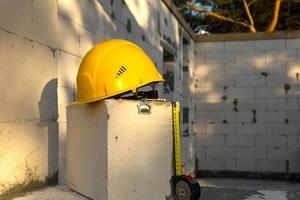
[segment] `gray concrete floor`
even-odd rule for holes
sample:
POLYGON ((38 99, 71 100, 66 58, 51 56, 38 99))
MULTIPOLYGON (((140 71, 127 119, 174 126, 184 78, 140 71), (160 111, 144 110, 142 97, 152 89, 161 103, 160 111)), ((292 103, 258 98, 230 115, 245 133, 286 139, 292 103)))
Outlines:
POLYGON ((300 200, 300 183, 294 183, 286 181, 262 180, 250 179, 232 179, 210 178, 199 179, 200 184, 202 187, 202 193, 201 200, 300 200))
POLYGON ((57 185, 59 186, 49 187, 43 189, 28 193, 22 196, 13 199, 16 200, 88 200, 88 199, 66 188, 66 186, 62 185, 57 185))
MULTIPOLYGON (((200 184, 202 187, 202 195, 201 200, 300 200, 300 183, 294 183, 286 181, 257 180, 241 179, 230 179, 208 178, 199 179, 200 184)), ((13 199, 16 200, 86 200, 88 199, 74 192, 69 190, 64 186, 57 186, 53 187, 49 187, 44 189, 29 193, 23 196, 13 199)))

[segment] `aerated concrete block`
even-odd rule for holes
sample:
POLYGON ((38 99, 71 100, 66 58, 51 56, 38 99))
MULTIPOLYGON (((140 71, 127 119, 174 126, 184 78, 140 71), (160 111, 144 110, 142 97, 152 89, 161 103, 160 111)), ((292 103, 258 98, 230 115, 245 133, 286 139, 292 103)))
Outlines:
POLYGON ((286 111, 286 118, 289 119, 289 122, 300 122, 300 111, 296 110, 290 110, 286 111))
POLYGON ((269 110, 297 110, 298 106, 298 102, 296 98, 270 98, 266 100, 267 107, 265 107, 269 110))
POLYGON ((287 69, 286 64, 286 62, 282 61, 278 61, 280 62, 273 62, 267 63, 263 62, 259 63, 259 62, 254 64, 255 73, 263 78, 263 74, 267 80, 269 76, 269 75, 274 74, 281 74, 283 77, 285 74, 287 69))
POLYGON ((266 124, 267 129, 266 133, 269 135, 297 135, 299 130, 298 129, 298 124, 296 123, 279 123, 271 122, 266 124))
POLYGON ((206 80, 207 84, 210 88, 219 88, 230 87, 234 87, 235 85, 235 76, 229 75, 228 75, 210 74, 206 76, 206 80))
POLYGON ((80 25, 79 25, 62 15, 58 14, 58 24, 59 28, 58 29, 59 33, 58 42, 57 48, 58 48, 73 54, 79 57, 80 53, 80 25))
POLYGON ((220 159, 216 158, 212 159, 208 158, 209 159, 198 159, 198 165, 200 170, 223 170, 225 166, 225 161, 224 159, 220 159))
POLYGON ((215 135, 203 134, 199 134, 201 135, 197 135, 197 145, 202 146, 221 146, 225 144, 224 139, 224 135, 215 135))
POLYGON ((219 134, 224 134, 222 135, 227 134, 225 135, 231 134, 235 134, 235 124, 231 123, 226 124, 222 123, 216 123, 210 124, 212 123, 207 123, 206 128, 206 133, 210 135, 219 134))
POLYGON ((286 45, 288 49, 300 49, 300 39, 286 39, 286 45))
MULTIPOLYGON (((258 111, 262 110, 266 110, 266 100, 264 99, 256 99, 249 98, 245 99, 242 99, 238 101, 237 106, 238 110, 245 111, 250 111, 254 110, 258 111)), ((233 107, 233 102, 231 102, 232 104, 233 107)))
POLYGON ((266 52, 266 61, 267 63, 274 62, 293 61, 296 61, 297 59, 297 51, 295 50, 270 50, 266 52))
POLYGON ((234 63, 235 57, 234 53, 230 52, 207 52, 205 56, 205 63, 213 64, 222 63, 234 63))
POLYGON ((226 135, 225 138, 225 142, 226 146, 230 146, 245 147, 251 147, 255 146, 255 136, 249 135, 226 135))
POLYGON ((67 112, 66 113, 67 106, 71 103, 75 101, 75 88, 61 87, 61 86, 57 88, 58 100, 58 116, 59 114, 58 121, 61 122, 66 122, 67 120, 66 116, 67 112))
POLYGON ((237 151, 237 158, 240 159, 267 159, 267 148, 261 147, 256 147, 252 146, 254 147, 238 147, 236 151, 237 151))
POLYGON ((265 62, 266 58, 265 51, 238 51, 240 52, 235 52, 235 59, 236 63, 252 63, 265 62))
POLYGON ((289 135, 291 136, 287 136, 287 146, 289 147, 293 147, 300 148, 300 137, 296 135, 289 135))
POLYGON ((268 157, 269 159, 280 160, 298 160, 299 156, 300 156, 298 148, 280 148, 270 148, 272 147, 268 148, 268 157))
POLYGON ((285 39, 278 39, 276 40, 258 40, 254 41, 254 45, 256 50, 271 50, 284 49, 285 47, 285 39))
POLYGON ((102 42, 105 39, 100 34, 93 32, 90 31, 85 28, 81 27, 79 27, 79 35, 80 39, 79 50, 79 57, 81 57, 83 58, 88 52, 91 49, 97 44, 102 42))
POLYGON ((272 87, 256 87, 255 90, 255 97, 258 98, 275 98, 284 97, 286 95, 285 92, 284 87, 282 86, 274 86, 272 87))
POLYGON ((229 98, 233 99, 236 98, 240 99, 247 98, 253 98, 254 96, 254 88, 252 87, 231 87, 227 89, 226 94, 229 98))
POLYGON ((54 122, 37 123, 31 122, 26 123, 2 123, 0 129, 1 134, 0 139, 0 147, 1 145, 0 154, 0 171, 1 169, 0 178, 0 195, 16 187, 20 188, 25 187, 30 184, 35 183, 45 184, 47 177, 51 178, 55 177, 55 173, 57 172, 57 151, 58 147, 56 143, 52 141, 57 140, 57 124, 54 122))
POLYGON ((100 101, 93 104, 73 106, 68 107, 68 120, 67 128, 68 132, 67 171, 68 187, 78 192, 96 200, 103 200, 130 199, 134 200, 147 199, 163 199, 171 195, 171 190, 169 182, 173 174, 173 144, 172 107, 170 102, 160 101, 147 101, 147 104, 151 106, 151 113, 145 114, 139 114, 137 106, 144 102, 132 100, 111 100, 100 101))
POLYGON ((254 41, 225 41, 225 51, 245 51, 254 50, 254 41))
POLYGON ((196 65, 195 73, 194 74, 195 76, 208 75, 224 74, 224 64, 200 64, 196 65))
POLYGON ((221 159, 226 158, 235 158, 236 152, 236 148, 234 147, 213 147, 209 146, 208 148, 207 146, 207 158, 217 158, 221 159))
POLYGON ((71 88, 75 88, 76 86, 76 78, 80 63, 82 58, 75 56, 66 52, 60 51, 58 53, 58 86, 61 86, 71 88))
POLYGON ((273 160, 267 159, 269 160, 263 159, 259 159, 257 160, 256 161, 256 171, 261 172, 286 172, 286 161, 284 160, 273 160))
POLYGON ((48 47, 31 41, 15 35, 0 31, 0 37, 2 38, 0 41, 0 58, 1 62, 0 67, 1 71, 0 86, 0 93, 1 97, 0 102, 0 121, 7 121, 7 122, 16 120, 19 121, 39 121, 56 120, 58 116, 57 109, 57 53, 48 47))
POLYGON ((263 111, 257 112, 256 116, 258 121, 265 122, 285 122, 286 117, 286 113, 283 111, 275 111, 277 110, 273 111, 272 110, 270 111, 263 111))
POLYGON ((224 118, 230 122, 235 122, 250 123, 252 121, 253 115, 251 111, 237 111, 239 112, 231 111, 227 111, 225 112, 225 116, 224 118))
POLYGON ((239 64, 233 63, 227 63, 229 64, 225 64, 225 74, 234 75, 238 75, 253 74, 254 72, 254 68, 252 64, 246 63, 237 63, 239 64))
POLYGON ((249 135, 262 135, 266 133, 266 127, 265 123, 253 123, 249 122, 251 123, 237 123, 237 134, 239 134, 244 135, 242 134, 249 135))
POLYGON ((206 158, 206 147, 204 146, 198 145, 198 141, 197 144, 197 148, 196 146, 197 150, 196 148, 197 152, 196 150, 196 156, 198 160, 201 159, 206 158))
POLYGON ((241 158, 243 159, 237 159, 237 171, 248 171, 252 172, 255 171, 255 160, 253 159, 241 158))
POLYGON ((286 147, 287 145, 287 137, 285 136, 280 136, 268 135, 264 135, 262 136, 256 136, 255 138, 256 146, 259 147, 286 147))
POLYGON ((239 87, 244 86, 246 87, 263 86, 267 84, 267 80, 265 78, 258 75, 251 75, 247 74, 249 75, 240 75, 236 77, 236 86, 239 87))
POLYGON ((0 23, 0 27, 27 38, 31 40, 36 41, 54 47, 57 45, 57 35, 58 31, 57 14, 57 8, 56 1, 47 1, 43 2, 37 1, 24 1, 20 2, 16 0, 4 0, 0 2, 0 10, 1 16, 0 23))
POLYGON ((225 48, 224 47, 225 43, 223 42, 201 42, 196 44, 197 52, 220 52, 224 51, 225 48))
POLYGON ((294 173, 292 172, 299 173, 300 163, 300 161, 298 160, 290 160, 289 163, 289 172, 291 172, 294 173))
POLYGON ((237 159, 225 159, 225 168, 223 169, 227 170, 232 171, 236 170, 237 164, 237 159))
POLYGON ((267 86, 276 86, 284 88, 284 85, 289 83, 289 78, 284 74, 277 74, 275 75, 271 74, 267 76, 266 81, 267 82, 267 86))
POLYGON ((97 33, 103 37, 106 38, 112 37, 116 31, 116 26, 112 21, 108 13, 102 8, 101 2, 95 1, 77 1, 73 2, 69 1, 58 1, 58 14, 69 20, 73 23, 79 25, 93 33, 97 33))

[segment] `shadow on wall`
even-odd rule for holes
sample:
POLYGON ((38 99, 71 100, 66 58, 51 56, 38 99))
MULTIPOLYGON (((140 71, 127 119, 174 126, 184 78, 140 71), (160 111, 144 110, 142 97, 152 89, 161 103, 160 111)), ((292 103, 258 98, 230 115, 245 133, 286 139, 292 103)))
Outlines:
POLYGON ((58 168, 57 170, 58 162, 58 143, 59 145, 58 136, 58 114, 57 93, 57 89, 58 79, 52 79, 47 83, 43 89, 39 103, 40 120, 37 124, 37 126, 42 127, 46 127, 48 130, 48 176, 45 180, 46 184, 58 184, 58 168))
MULTIPOLYGON (((100 42, 101 40, 115 38, 121 38, 129 40, 138 44, 149 54, 159 67, 162 70, 162 52, 156 47, 160 47, 160 40, 165 32, 167 37, 177 41, 175 34, 177 33, 176 26, 171 18, 172 14, 165 9, 161 8, 161 3, 144 1, 113 1, 115 0, 98 1, 94 0, 90 1, 59 2, 59 7, 58 11, 60 16, 75 23, 67 24, 71 34, 80 44, 80 56, 84 56, 87 51, 95 44, 100 42), (80 27, 77 26, 78 23, 80 27), (170 31, 165 31, 167 29, 170 31)), ((66 46, 68 45, 68 39, 60 41, 66 46)))

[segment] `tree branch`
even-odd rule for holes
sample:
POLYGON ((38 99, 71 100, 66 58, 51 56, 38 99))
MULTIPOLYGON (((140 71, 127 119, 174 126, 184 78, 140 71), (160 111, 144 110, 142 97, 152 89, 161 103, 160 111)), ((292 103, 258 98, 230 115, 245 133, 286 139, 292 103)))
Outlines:
POLYGON ((256 3, 256 0, 252 0, 248 5, 249 8, 255 1, 256 3))
POLYGON ((300 25, 300 22, 295 20, 290 20, 292 21, 289 21, 285 24, 293 24, 300 25))
POLYGON ((208 16, 224 21, 235 24, 240 25, 244 27, 250 28, 248 29, 251 31, 250 29, 251 28, 249 24, 236 20, 232 19, 233 18, 226 17, 217 13, 212 12, 207 10, 193 5, 182 0, 177 0, 185 4, 186 6, 195 11, 204 13, 208 16))
POLYGON ((273 12, 273 16, 272 20, 266 30, 266 32, 272 32, 274 31, 277 24, 279 15, 280 7, 281 0, 275 0, 274 10, 273 12))
POLYGON ((250 24, 249 28, 250 32, 256 32, 256 30, 254 25, 254 21, 249 8, 248 5, 247 1, 245 0, 243 0, 244 7, 247 15, 249 19, 250 24))

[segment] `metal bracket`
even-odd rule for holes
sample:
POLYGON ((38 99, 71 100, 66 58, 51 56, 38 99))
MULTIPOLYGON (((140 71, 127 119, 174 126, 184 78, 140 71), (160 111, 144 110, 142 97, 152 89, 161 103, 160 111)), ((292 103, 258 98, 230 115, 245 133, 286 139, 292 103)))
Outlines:
POLYGON ((142 102, 137 105, 139 115, 140 114, 147 115, 151 114, 152 107, 149 103, 142 101, 144 102, 142 102))

